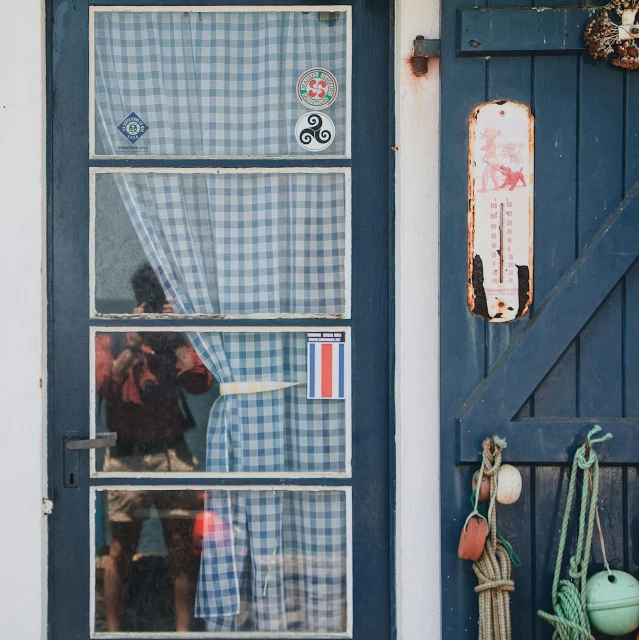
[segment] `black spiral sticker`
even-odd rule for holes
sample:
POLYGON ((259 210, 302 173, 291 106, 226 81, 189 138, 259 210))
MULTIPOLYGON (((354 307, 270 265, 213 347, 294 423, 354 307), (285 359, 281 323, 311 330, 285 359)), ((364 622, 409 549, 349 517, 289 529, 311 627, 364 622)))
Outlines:
POLYGON ((298 143, 306 150, 315 152, 324 150, 331 145, 334 139, 335 131, 335 127, 333 121, 326 114, 322 114, 315 112, 311 112, 304 115, 298 120, 295 133, 298 143))

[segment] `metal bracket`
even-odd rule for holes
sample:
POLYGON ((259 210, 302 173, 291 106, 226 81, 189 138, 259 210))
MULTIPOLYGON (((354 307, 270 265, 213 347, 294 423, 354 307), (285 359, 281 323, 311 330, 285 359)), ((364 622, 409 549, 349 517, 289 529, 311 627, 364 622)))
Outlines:
POLYGON ((437 39, 427 39, 422 35, 417 35, 413 43, 413 54, 411 58, 411 64, 414 75, 419 76, 425 75, 428 70, 428 58, 436 58, 440 57, 441 49, 441 40, 437 39))

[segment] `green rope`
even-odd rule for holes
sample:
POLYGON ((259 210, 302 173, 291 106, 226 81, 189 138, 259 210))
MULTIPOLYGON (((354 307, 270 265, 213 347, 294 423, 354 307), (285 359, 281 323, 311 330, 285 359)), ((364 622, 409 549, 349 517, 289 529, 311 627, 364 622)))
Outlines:
POLYGON ((552 589, 552 599, 554 614, 538 611, 540 617, 555 627, 553 640, 595 640, 592 634, 586 608, 586 581, 591 549, 599 482, 599 470, 598 459, 592 445, 612 438, 611 433, 599 438, 591 437, 602 429, 598 424, 587 434, 587 440, 577 451, 574 457, 561 533, 552 589), (569 522, 575 496, 579 468, 583 471, 583 475, 577 548, 575 554, 570 558, 569 579, 560 580, 563 554, 565 549, 569 522), (592 476, 592 495, 589 497, 589 484, 586 476, 591 470, 592 476))

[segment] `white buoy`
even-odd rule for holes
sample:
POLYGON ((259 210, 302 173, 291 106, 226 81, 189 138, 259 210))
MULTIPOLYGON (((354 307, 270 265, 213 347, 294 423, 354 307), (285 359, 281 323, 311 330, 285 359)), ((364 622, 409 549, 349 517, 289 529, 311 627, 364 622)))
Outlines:
POLYGON ((522 486, 521 474, 517 468, 508 464, 502 464, 497 475, 497 487, 496 498, 499 503, 505 505, 512 504, 518 500, 521 494, 522 486))

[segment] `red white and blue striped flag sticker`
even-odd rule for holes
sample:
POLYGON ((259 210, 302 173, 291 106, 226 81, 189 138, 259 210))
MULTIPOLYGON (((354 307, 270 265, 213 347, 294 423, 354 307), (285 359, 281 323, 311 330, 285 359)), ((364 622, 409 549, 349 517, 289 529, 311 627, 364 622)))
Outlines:
POLYGON ((307 337, 308 346, 307 371, 308 388, 307 399, 345 399, 347 388, 347 373, 346 332, 308 332, 307 337))

